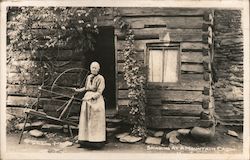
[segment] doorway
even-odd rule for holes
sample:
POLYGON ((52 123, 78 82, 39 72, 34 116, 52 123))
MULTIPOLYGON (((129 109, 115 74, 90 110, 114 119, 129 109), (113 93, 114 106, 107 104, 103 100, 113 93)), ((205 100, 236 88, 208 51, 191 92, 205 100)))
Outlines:
POLYGON ((88 66, 89 66, 91 62, 96 61, 100 63, 101 68, 99 73, 104 77, 105 81, 105 89, 103 93, 105 104, 106 111, 111 111, 111 112, 116 110, 116 85, 115 72, 116 74, 115 67, 115 55, 114 32, 114 28, 112 27, 100 27, 99 29, 99 33, 96 37, 95 50, 89 55, 91 56, 87 58, 88 60, 88 66))

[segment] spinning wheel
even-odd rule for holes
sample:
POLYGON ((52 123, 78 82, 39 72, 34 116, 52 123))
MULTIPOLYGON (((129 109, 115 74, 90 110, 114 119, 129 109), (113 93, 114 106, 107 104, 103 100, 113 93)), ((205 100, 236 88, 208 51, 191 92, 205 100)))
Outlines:
POLYGON ((64 124, 68 125, 68 129, 71 137, 73 136, 72 131, 69 125, 78 126, 78 124, 70 121, 68 119, 71 111, 73 100, 82 101, 82 99, 78 98, 76 93, 72 92, 72 87, 63 87, 58 84, 61 79, 66 73, 74 71, 79 71, 79 77, 80 77, 76 83, 72 84, 72 86, 80 88, 83 87, 84 84, 89 71, 83 68, 71 68, 66 70, 57 76, 53 82, 50 89, 47 89, 50 87, 43 84, 42 85, 38 87, 39 92, 40 92, 36 102, 29 107, 30 108, 25 110, 26 115, 23 129, 22 130, 19 140, 19 145, 21 142, 25 126, 29 117, 29 115, 31 115, 58 122, 64 124), (47 92, 50 94, 50 98, 53 99, 66 99, 65 103, 55 111, 60 112, 60 116, 56 117, 50 116, 43 112, 39 112, 37 106, 36 109, 32 109, 35 104, 39 105, 40 98, 42 90, 43 92, 47 92), (71 95, 66 94, 62 94, 68 90, 71 90, 71 95), (61 93, 57 92, 60 91, 61 93))
POLYGON ((42 86, 38 89, 45 92, 46 92, 50 94, 52 100, 60 99, 61 100, 66 100, 66 102, 56 110, 56 112, 60 112, 61 111, 59 118, 60 119, 64 118, 67 112, 66 119, 68 118, 70 113, 71 107, 70 107, 74 100, 81 101, 82 101, 77 94, 73 91, 72 92, 72 86, 75 87, 79 88, 83 87, 84 84, 89 71, 83 68, 71 68, 66 70, 57 76, 53 82, 50 89, 47 89, 42 86), (63 81, 63 75, 64 75, 69 72, 73 72, 71 71, 79 71, 77 82, 72 82, 74 83, 70 84, 71 87, 63 87, 58 84, 58 82, 63 81))

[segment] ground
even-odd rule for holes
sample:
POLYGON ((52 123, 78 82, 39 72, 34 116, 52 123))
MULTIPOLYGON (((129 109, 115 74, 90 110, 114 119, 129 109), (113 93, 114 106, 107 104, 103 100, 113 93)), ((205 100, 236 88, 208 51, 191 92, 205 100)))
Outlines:
POLYGON ((119 142, 114 136, 108 138, 108 141, 105 146, 102 150, 91 150, 79 148, 79 144, 73 143, 73 145, 68 147, 62 146, 62 143, 72 141, 72 139, 68 138, 67 134, 57 133, 48 133, 46 137, 42 138, 38 138, 30 137, 27 132, 24 134, 23 139, 21 144, 18 144, 19 136, 20 133, 7 133, 7 152, 14 152, 16 151, 24 153, 28 152, 43 153, 70 153, 93 152, 108 152, 112 153, 123 152, 134 153, 132 152, 141 153, 150 152, 179 153, 234 153, 241 154, 243 148, 242 131, 237 130, 234 128, 228 128, 224 126, 216 126, 216 133, 212 141, 208 142, 199 142, 195 140, 190 136, 180 137, 180 144, 150 145, 145 144, 141 142, 131 144, 119 142), (234 137, 227 134, 228 129, 236 131, 239 135, 238 137, 234 137))

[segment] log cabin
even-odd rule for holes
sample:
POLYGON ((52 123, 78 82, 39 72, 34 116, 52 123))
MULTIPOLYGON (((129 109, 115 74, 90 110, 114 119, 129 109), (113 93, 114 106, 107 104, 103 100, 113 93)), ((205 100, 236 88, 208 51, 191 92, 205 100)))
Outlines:
MULTIPOLYGON (((124 57, 122 51, 126 43, 124 34, 119 27, 116 26, 114 21, 115 17, 120 16, 129 24, 135 35, 135 45, 137 61, 142 62, 148 69, 147 76, 146 95, 147 99, 146 114, 146 121, 147 127, 160 129, 171 128, 188 128, 196 126, 205 127, 211 127, 214 123, 214 102, 212 86, 213 84, 212 65, 214 56, 213 39, 213 27, 214 19, 213 10, 208 9, 166 8, 143 8, 107 8, 106 14, 98 18, 99 33, 96 39, 96 46, 91 56, 83 55, 75 52, 69 47, 46 50, 41 50, 37 53, 23 53, 15 58, 15 63, 8 66, 7 81, 7 107, 23 107, 31 104, 39 98, 39 103, 38 108, 50 115, 54 116, 58 116, 57 109, 65 103, 65 101, 51 98, 51 94, 43 92, 39 92, 38 88, 42 83, 41 70, 32 70, 32 66, 44 65, 41 61, 46 62, 45 55, 55 57, 53 75, 49 81, 50 85, 59 74, 68 69, 77 67, 88 68, 89 63, 94 60, 100 62, 101 66, 100 74, 104 75, 106 82, 106 87, 104 93, 107 114, 118 114, 125 122, 129 115, 128 99, 128 88, 123 77, 123 73, 124 57), (21 75, 22 68, 26 68, 26 73, 21 75)), ((72 70, 61 77, 57 84, 66 87, 77 86, 82 78, 82 75, 77 72, 72 70)), ((79 113, 80 101, 73 102, 73 113, 79 113)), ((40 27, 35 28, 37 34, 45 34, 50 31, 42 29, 40 27)), ((68 91, 57 88, 56 92, 67 94, 73 94, 68 91)))

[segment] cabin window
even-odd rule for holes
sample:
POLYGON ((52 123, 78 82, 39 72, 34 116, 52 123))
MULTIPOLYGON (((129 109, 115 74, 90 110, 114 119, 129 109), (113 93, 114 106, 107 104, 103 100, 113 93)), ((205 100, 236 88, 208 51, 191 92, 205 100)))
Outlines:
POLYGON ((179 50, 177 49, 167 48, 163 47, 165 48, 149 48, 148 51, 148 70, 149 68, 148 77, 148 82, 163 83, 177 83, 179 79, 179 54, 179 50))

